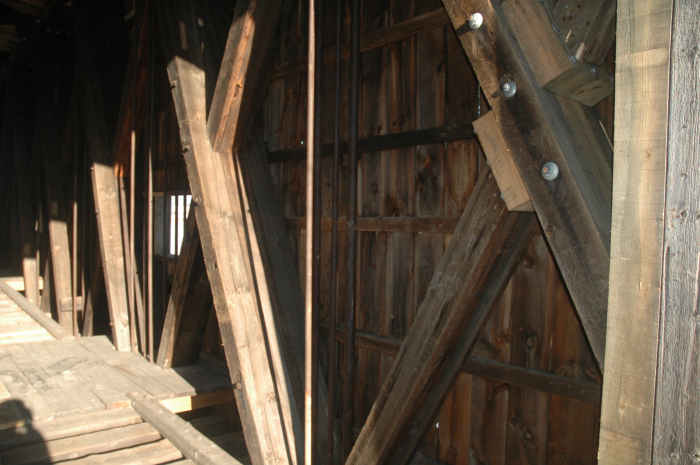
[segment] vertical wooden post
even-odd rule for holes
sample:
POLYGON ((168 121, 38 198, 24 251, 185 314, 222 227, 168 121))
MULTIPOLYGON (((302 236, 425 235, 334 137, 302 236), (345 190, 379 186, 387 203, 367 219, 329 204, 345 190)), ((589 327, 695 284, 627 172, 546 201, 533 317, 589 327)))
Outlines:
MULTIPOLYGON (((67 221, 61 207, 60 195, 54 184, 59 182, 61 176, 57 176, 46 185, 48 212, 48 228, 53 279, 52 292, 55 298, 57 317, 58 322, 66 328, 71 327, 71 290, 71 269, 70 246, 67 221)), ((45 165, 45 173, 50 174, 50 168, 45 165)), ((47 180, 52 178, 48 175, 47 180)))
POLYGON ((280 397, 277 390, 256 299, 254 283, 251 277, 246 250, 245 226, 232 158, 229 150, 221 154, 213 150, 207 134, 204 72, 179 58, 175 58, 168 67, 191 189, 198 207, 195 211, 223 343, 230 372, 237 367, 241 374, 241 395, 237 397, 247 444, 260 452, 250 454, 254 464, 260 465, 264 463, 285 464, 296 463, 296 454, 293 434, 291 444, 285 432, 285 424, 280 407, 280 397))
POLYGON ((700 4, 693 0, 618 0, 613 208, 609 305, 601 419, 599 461, 600 465, 673 464, 697 463, 700 456, 700 417, 698 399, 700 392, 700 338, 698 330, 698 298, 700 263, 700 138, 699 98, 700 60, 698 53, 700 4))
POLYGON ((315 0, 309 0, 307 91, 307 146, 306 169, 306 223, 305 278, 305 401, 304 424, 304 465, 313 465, 315 458, 314 452, 317 399, 318 395, 317 391, 318 327, 318 262, 320 230, 319 225, 319 202, 320 162, 316 161, 318 145, 317 108, 319 87, 317 83, 319 66, 317 55, 319 48, 317 8, 315 0))
POLYGON ((95 162, 92 167, 92 179, 102 261, 114 344, 118 351, 129 351, 131 347, 126 286, 125 257, 120 223, 119 198, 117 180, 112 167, 95 162))
MULTIPOLYGON (((73 164, 73 188, 71 222, 72 220, 71 243, 71 280, 72 330, 73 335, 77 337, 79 335, 78 320, 77 290, 78 284, 78 194, 78 174, 77 163, 73 164)), ((77 156, 74 156, 74 161, 77 160, 77 156)))
POLYGON ((360 51, 360 0, 352 0, 351 39, 351 53, 350 57, 351 77, 350 120, 350 142, 349 146, 351 171, 349 182, 350 199, 349 212, 350 219, 348 225, 348 251, 347 268, 348 290, 347 294, 349 299, 346 326, 345 356, 346 374, 345 384, 343 392, 342 423, 342 442, 344 458, 350 454, 353 443, 353 398, 354 392, 355 352, 356 272, 357 241, 358 235, 356 229, 358 187, 357 189, 359 145, 359 119, 360 51))

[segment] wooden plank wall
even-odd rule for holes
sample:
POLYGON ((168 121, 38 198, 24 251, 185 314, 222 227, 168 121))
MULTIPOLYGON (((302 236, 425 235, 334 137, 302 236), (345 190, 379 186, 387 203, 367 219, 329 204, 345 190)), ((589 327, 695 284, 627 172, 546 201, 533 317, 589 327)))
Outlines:
MULTIPOLYGON (((371 231, 360 231, 357 261, 357 361, 352 420, 359 431, 396 353, 395 343, 404 336, 450 236, 449 229, 462 210, 485 163, 475 139, 363 155, 359 165, 358 217, 400 217, 404 227, 388 226, 387 221, 375 220, 371 231), (448 226, 426 229, 416 218, 448 226)), ((449 464, 595 464, 599 411, 598 405, 509 385, 462 373, 445 401, 434 427, 425 438, 424 451, 449 464)), ((450 25, 431 20, 413 36, 362 52, 361 66, 360 138, 471 121, 477 116, 477 88, 473 73, 450 25)), ((541 234, 537 234, 482 333, 473 354, 496 360, 600 383, 600 375, 555 262, 541 234)), ((269 151, 301 148, 305 133, 305 12, 300 4, 288 15, 283 15, 279 50, 265 101, 265 140, 269 151)), ((303 273, 304 160, 269 164, 281 194, 292 240, 297 253, 299 270, 303 273)), ((362 2, 362 37, 385 29, 387 38, 406 20, 442 9, 440 0, 380 1, 362 2)), ((326 52, 322 80, 322 143, 332 143, 335 54, 326 52)), ((322 276, 330 271, 331 157, 325 157, 322 166, 323 205, 322 276)), ((342 222, 339 234, 338 319, 341 331, 347 314, 347 234, 342 222)), ((349 64, 349 2, 344 2, 344 45, 341 138, 348 139, 349 64)), ((341 166, 340 217, 348 217, 350 167, 346 156, 341 166)), ((612 138, 612 98, 598 104, 602 124, 612 138)), ((326 321, 330 299, 329 279, 322 280, 322 321, 326 321)), ((326 38, 335 36, 334 1, 325 16, 326 38)), ((345 368, 340 362, 341 386, 345 368)), ((338 360, 344 359, 342 342, 338 360)), ((482 99, 482 114, 488 110, 482 99)))

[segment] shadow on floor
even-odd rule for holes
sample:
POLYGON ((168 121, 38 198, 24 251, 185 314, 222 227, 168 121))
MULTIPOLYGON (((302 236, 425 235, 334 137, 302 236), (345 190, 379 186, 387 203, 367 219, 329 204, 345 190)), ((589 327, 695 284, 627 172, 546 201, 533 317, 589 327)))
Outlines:
POLYGON ((5 465, 25 463, 32 463, 44 459, 49 455, 43 436, 33 427, 31 410, 20 400, 11 399, 0 403, 0 464, 5 465))

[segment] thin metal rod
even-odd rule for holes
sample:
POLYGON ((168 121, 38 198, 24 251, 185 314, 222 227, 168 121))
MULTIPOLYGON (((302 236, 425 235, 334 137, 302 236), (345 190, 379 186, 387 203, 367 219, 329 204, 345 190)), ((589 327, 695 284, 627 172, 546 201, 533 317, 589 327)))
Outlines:
POLYGON ((317 107, 317 59, 318 49, 316 0, 309 0, 308 60, 307 119, 306 203, 305 286, 305 402, 304 445, 304 465, 312 465, 315 460, 314 444, 315 445, 317 400, 318 394, 316 390, 318 341, 318 308, 317 301, 318 287, 317 283, 318 263, 318 214, 318 167, 316 163, 316 153, 318 146, 317 107))
POLYGON ((348 244, 348 282, 349 300, 347 320, 347 337, 345 349, 346 374, 343 413, 343 449, 345 456, 349 455, 353 442, 353 396, 355 357, 356 270, 356 248, 357 234, 356 230, 357 210, 357 186, 359 145, 358 147, 359 133, 358 123, 359 103, 360 13, 360 0, 352 0, 351 43, 350 65, 351 69, 350 124, 350 164, 351 168, 350 183, 350 207, 348 226, 349 239, 348 244))
MULTIPOLYGON (((342 54, 341 40, 342 36, 342 0, 336 0, 336 48, 335 81, 334 137, 333 168, 331 189, 332 193, 332 225, 330 249, 331 253, 331 271, 329 317, 329 328, 335 328, 337 324, 337 293, 338 235, 339 171, 341 138, 340 137, 340 108, 341 102, 342 66, 341 62, 342 54)), ((327 427, 329 434, 327 464, 334 464, 334 446, 333 433, 335 429, 336 405, 335 407, 336 393, 337 362, 337 343, 334 331, 328 331, 329 358, 328 377, 328 423, 327 427)))
POLYGON ((71 286, 72 308, 72 327, 73 335, 77 337, 79 335, 78 322, 77 290, 78 286, 78 179, 77 158, 77 153, 74 157, 73 184, 72 215, 72 228, 71 273, 71 286))

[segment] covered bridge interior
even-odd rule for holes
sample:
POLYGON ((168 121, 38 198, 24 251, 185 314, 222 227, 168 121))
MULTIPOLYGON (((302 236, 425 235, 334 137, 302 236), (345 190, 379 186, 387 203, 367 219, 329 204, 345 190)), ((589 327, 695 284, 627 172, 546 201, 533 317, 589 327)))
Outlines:
POLYGON ((700 464, 700 313, 700 108, 700 1, 683 0, 0 0, 0 463, 133 464, 562 465, 700 464))

